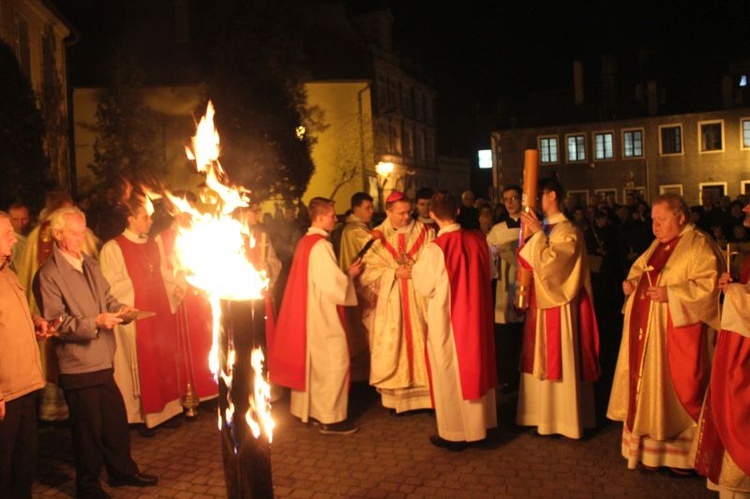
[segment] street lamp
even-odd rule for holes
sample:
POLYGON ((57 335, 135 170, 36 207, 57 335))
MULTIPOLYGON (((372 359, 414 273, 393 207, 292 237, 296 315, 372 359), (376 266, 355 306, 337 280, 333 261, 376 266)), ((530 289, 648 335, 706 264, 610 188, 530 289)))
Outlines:
POLYGON ((384 199, 383 192, 386 184, 390 176, 394 170, 394 163, 381 161, 377 164, 375 168, 377 175, 377 181, 378 197, 380 208, 384 210, 384 199))

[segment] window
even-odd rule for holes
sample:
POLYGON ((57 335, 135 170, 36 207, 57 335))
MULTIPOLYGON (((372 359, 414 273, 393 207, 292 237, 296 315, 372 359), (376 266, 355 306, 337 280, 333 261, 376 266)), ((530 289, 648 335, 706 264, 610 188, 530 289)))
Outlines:
POLYGON ((599 160, 608 159, 614 159, 614 144, 613 133, 609 132, 605 132, 603 133, 595 133, 595 159, 599 160))
POLYGON ((569 163, 576 162, 582 162, 586 160, 585 147, 585 136, 581 134, 582 135, 572 135, 567 137, 567 160, 569 163))
POLYGON ((542 164, 557 163, 559 162, 558 151, 558 141, 557 137, 541 137, 539 139, 540 161, 542 164))
POLYGON ((643 130, 627 130, 623 131, 623 157, 628 158, 643 157, 644 154, 643 149, 643 130))
POLYGON ((742 119, 741 122, 742 144, 743 149, 750 149, 750 119, 742 119))
POLYGON ((16 13, 15 24, 15 43, 16 55, 18 59, 20 68, 27 78, 31 79, 31 57, 29 35, 29 24, 24 18, 17 14, 16 13))
POLYGON ((665 155, 674 154, 682 154, 682 140, 681 125, 667 125, 665 126, 660 126, 660 136, 661 154, 665 155))
POLYGON ((715 122, 703 122, 699 123, 699 131, 701 140, 700 145, 700 152, 723 151, 723 121, 717 121, 715 122))

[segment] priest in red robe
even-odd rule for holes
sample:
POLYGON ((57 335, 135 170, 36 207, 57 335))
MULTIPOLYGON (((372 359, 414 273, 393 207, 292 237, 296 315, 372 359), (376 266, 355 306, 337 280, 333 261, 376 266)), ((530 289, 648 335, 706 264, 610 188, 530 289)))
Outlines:
POLYGON ((719 291, 716 283, 724 265, 719 251, 712 239, 689 222, 689 209, 681 196, 665 193, 654 200, 652 206, 654 242, 633 264, 623 286, 626 298, 622 339, 608 409, 607 418, 623 422, 621 452, 631 470, 640 464, 646 469, 671 468, 672 472, 681 475, 689 474, 693 466, 690 453, 711 368, 709 329, 719 330, 719 291))
POLYGON ((439 226, 438 237, 425 247, 423 254, 411 270, 415 290, 427 299, 427 351, 430 379, 430 391, 433 396, 438 432, 429 438, 433 445, 453 451, 463 450, 469 443, 486 439, 487 429, 497 427, 495 396, 496 371, 489 249, 481 232, 464 230, 456 221, 459 205, 459 199, 447 191, 439 191, 432 196, 430 203, 430 216, 439 226))
POLYGON ((155 316, 139 319, 126 326, 118 325, 115 330, 117 348, 114 361, 115 379, 124 399, 129 423, 143 424, 138 428, 143 436, 150 436, 154 433, 149 430, 182 413, 181 396, 186 374, 180 361, 181 354, 175 314, 172 313, 163 276, 162 262, 159 248, 153 239, 148 236, 152 221, 142 198, 131 198, 126 231, 104 244, 100 256, 101 267, 105 277, 110 284, 112 293, 118 300, 139 310, 155 312, 155 316))
POLYGON ((311 200, 308 210, 312 225, 297 244, 274 333, 268 336, 268 367, 271 382, 291 388, 290 412, 304 423, 311 421, 318 424, 321 434, 344 435, 356 432, 358 428, 347 418, 350 378, 350 358, 345 327, 343 305, 356 305, 357 301, 353 279, 361 272, 362 264, 360 260, 353 262, 345 273, 340 270, 331 243, 327 238, 337 222, 333 200, 317 197, 311 200))
MULTIPOLYGON (((747 273, 741 272, 739 283, 733 283, 729 273, 723 273, 719 280, 719 287, 724 294, 720 331, 714 353, 711 379, 702 410, 697 437, 694 441, 694 468, 702 475, 706 476, 709 489, 719 491, 721 497, 750 497, 750 285, 747 273)), ((750 228, 750 203, 743 208, 746 215, 744 225, 750 228)), ((743 269, 748 268, 750 257, 746 257, 742 264, 743 269)))

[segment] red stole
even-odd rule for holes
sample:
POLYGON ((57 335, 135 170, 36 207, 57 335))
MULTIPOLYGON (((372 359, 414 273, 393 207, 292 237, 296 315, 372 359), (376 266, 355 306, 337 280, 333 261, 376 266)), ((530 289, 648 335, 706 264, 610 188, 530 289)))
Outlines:
MULTIPOLYGON (((704 355, 704 336, 707 326, 701 323, 678 327, 673 326, 671 316, 668 312, 666 337, 667 357, 671 383, 677 397, 683 407, 696 422, 700 413, 708 377, 701 361, 704 355)), ((647 293, 649 285, 648 277, 642 276, 635 291, 635 300, 631 312, 629 336, 629 369, 630 373, 628 414, 626 423, 632 431, 635 415, 637 394, 641 376, 643 355, 647 337, 647 331, 651 301, 647 293)), ((656 285, 659 275, 679 241, 679 237, 665 243, 658 244, 647 263, 654 269, 648 272, 652 283, 656 285)))
MULTIPOLYGON (((398 249, 394 248, 386 239, 380 239, 383 246, 393 257, 398 263, 403 264, 409 262, 413 262, 416 254, 423 245, 427 234, 427 228, 424 224, 417 239, 413 244, 411 248, 406 247, 406 233, 397 233, 398 239, 398 249)), ((413 381, 414 366, 413 353, 413 334, 410 310, 409 289, 409 279, 400 279, 399 282, 402 305, 402 310, 405 327, 405 336, 407 351, 409 374, 410 381, 413 381)))
MULTIPOLYGON (((722 466, 723 454, 725 449, 745 475, 750 476, 750 374, 750 339, 734 332, 722 330, 719 335, 714 354, 710 385, 706 397, 694 468, 701 474, 718 483, 722 466)), ((750 257, 743 261, 743 270, 750 262, 750 257)), ((747 277, 743 275, 740 282, 747 283, 747 277)))
MULTIPOLYGON (((213 314, 209 300, 204 292, 188 284, 185 295, 179 305, 176 314, 178 335, 185 346, 182 350, 185 354, 183 362, 191 375, 194 388, 201 399, 218 395, 218 386, 210 369, 208 361, 213 339, 212 330, 212 318, 213 314)), ((177 231, 173 228, 169 228, 160 233, 166 255, 173 255, 177 231)), ((167 265, 170 271, 175 271, 172 264, 167 257, 167 265)))
MULTIPOLYGON (((529 293, 529 306, 524 324, 523 339, 521 358, 521 371, 528 374, 533 374, 535 351, 537 319, 537 313, 544 313, 546 342, 546 379, 553 381, 562 380, 562 355, 561 306, 554 307, 542 310, 537 309, 537 304, 534 281, 532 280, 529 293)), ((581 287, 577 302, 579 351, 581 359, 581 379, 585 382, 595 382, 599 376, 599 333, 593 304, 585 287, 581 287)), ((533 272, 531 265, 519 256, 517 259, 520 265, 533 272)), ((545 233, 550 233, 555 224, 545 226, 545 233)))
POLYGON ((463 396, 464 400, 475 400, 481 398, 496 385, 496 364, 494 338, 494 319, 490 278, 487 270, 490 266, 488 246, 484 237, 480 233, 461 230, 444 233, 434 241, 443 251, 451 292, 451 306, 450 315, 463 396))
POLYGON ((136 343, 141 394, 141 404, 144 415, 161 411, 167 403, 180 398, 181 389, 179 379, 185 380, 185 373, 180 371, 179 353, 177 349, 179 339, 177 334, 175 317, 171 312, 165 285, 160 270, 160 258, 158 246, 151 238, 145 244, 137 244, 120 235, 115 238, 122 251, 125 265, 134 288, 134 305, 136 309, 156 312, 156 316, 139 320, 136 327, 136 343))
POLYGON ((302 237, 296 247, 284 293, 275 330, 272 334, 267 334, 269 375, 271 382, 299 391, 306 391, 306 366, 308 273, 310 252, 313 246, 325 236, 318 234, 309 234, 302 237))

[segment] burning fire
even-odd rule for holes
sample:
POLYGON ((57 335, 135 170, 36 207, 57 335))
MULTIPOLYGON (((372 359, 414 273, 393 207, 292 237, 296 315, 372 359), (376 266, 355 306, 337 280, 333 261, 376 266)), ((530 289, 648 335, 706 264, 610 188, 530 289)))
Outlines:
MULTIPOLYGON (((209 358, 209 365, 216 380, 222 379, 228 388, 232 386, 234 366, 237 361, 234 349, 230 348, 225 369, 221 371, 219 353, 219 337, 221 329, 221 300, 239 301, 263 299, 263 291, 267 289, 269 281, 264 271, 256 269, 249 260, 246 253, 247 246, 254 246, 251 229, 231 216, 235 209, 248 206, 248 191, 241 187, 228 186, 223 182, 225 175, 219 162, 219 135, 213 123, 214 109, 209 101, 205 115, 198 124, 196 133, 186 151, 188 158, 195 161, 197 170, 206 174, 206 185, 216 196, 215 213, 202 213, 183 199, 166 194, 172 203, 178 210, 191 216, 190 223, 180 228, 175 244, 178 263, 185 270, 187 282, 208 293, 213 315, 213 342, 209 358)), ((263 354, 261 348, 255 348, 250 360, 255 372, 254 384, 256 393, 251 394, 250 407, 244 418, 255 436, 259 438, 262 427, 270 443, 274 424, 270 412, 270 386, 263 376, 263 354)), ((219 430, 224 424, 231 426, 235 420, 234 404, 228 399, 228 407, 224 414, 219 414, 219 430)))

